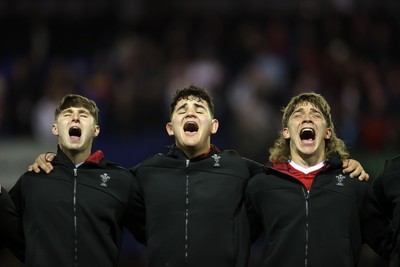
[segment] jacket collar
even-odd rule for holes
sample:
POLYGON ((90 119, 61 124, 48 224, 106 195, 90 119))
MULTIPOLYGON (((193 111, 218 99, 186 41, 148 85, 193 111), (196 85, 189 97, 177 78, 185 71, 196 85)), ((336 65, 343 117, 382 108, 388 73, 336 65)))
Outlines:
MULTIPOLYGON (((86 159, 84 163, 91 163, 97 165, 102 165, 102 163, 106 163, 104 155, 102 151, 101 150, 97 150, 86 159)), ((57 148, 57 154, 55 160, 55 162, 57 162, 71 166, 75 166, 74 164, 68 157, 60 147, 59 145, 57 148)))
MULTIPOLYGON (((276 162, 272 162, 274 163, 266 165, 265 164, 264 169, 267 171, 272 169, 273 170, 279 171, 284 173, 288 173, 289 171, 287 162, 280 163, 276 162)), ((342 168, 342 160, 338 157, 337 156, 333 156, 325 162, 327 166, 326 170, 328 170, 342 168)))
MULTIPOLYGON (((168 157, 171 157, 179 159, 187 159, 187 157, 183 151, 174 144, 170 146, 170 149, 168 153, 168 157)), ((221 149, 212 144, 211 143, 209 150, 204 154, 203 154, 191 159, 191 161, 195 161, 203 159, 208 157, 213 154, 217 154, 221 152, 221 149)))

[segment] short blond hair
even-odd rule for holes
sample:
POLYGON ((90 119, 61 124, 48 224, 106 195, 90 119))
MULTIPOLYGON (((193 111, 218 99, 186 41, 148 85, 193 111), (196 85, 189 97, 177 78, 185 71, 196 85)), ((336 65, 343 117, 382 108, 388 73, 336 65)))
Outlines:
POLYGON ((98 124, 98 116, 99 110, 95 102, 83 96, 76 94, 66 94, 61 100, 58 104, 56 109, 55 112, 55 119, 57 120, 58 117, 63 110, 73 107, 80 108, 84 108, 88 110, 91 115, 94 119, 95 123, 98 124))

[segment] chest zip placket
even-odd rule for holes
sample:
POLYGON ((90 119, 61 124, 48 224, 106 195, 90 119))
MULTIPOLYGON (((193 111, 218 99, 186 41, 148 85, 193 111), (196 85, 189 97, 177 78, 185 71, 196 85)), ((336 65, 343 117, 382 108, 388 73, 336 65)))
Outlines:
MULTIPOLYGON (((188 207, 189 203, 189 176, 188 172, 186 172, 186 176, 185 195, 185 208, 186 206, 185 213, 185 252, 184 250, 185 258, 185 262, 189 261, 188 260, 188 229, 189 211, 188 207)), ((188 159, 186 159, 186 168, 187 170, 190 164, 190 160, 188 159)))
POLYGON ((305 252, 305 267, 309 266, 308 265, 308 253, 309 235, 309 225, 308 221, 309 217, 309 193, 303 186, 303 191, 305 199, 305 210, 306 214, 305 231, 305 252))
POLYGON ((76 197, 77 179, 77 168, 74 168, 74 176, 73 195, 73 211, 74 229, 74 244, 75 246, 74 251, 74 255, 75 267, 79 266, 78 265, 78 240, 77 221, 77 216, 76 201, 76 197))

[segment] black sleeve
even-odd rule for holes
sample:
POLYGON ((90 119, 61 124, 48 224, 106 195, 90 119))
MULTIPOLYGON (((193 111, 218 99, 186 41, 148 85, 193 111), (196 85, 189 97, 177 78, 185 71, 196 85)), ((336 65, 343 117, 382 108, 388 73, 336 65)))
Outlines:
POLYGON ((398 163, 386 160, 385 163, 384 168, 373 181, 372 186, 374 192, 379 202, 387 215, 391 220, 393 217, 394 204, 398 195, 400 174, 400 169, 398 163))
POLYGON ((1 244, 7 247, 16 257, 22 261, 24 261, 24 254, 25 248, 23 231, 22 222, 21 218, 18 212, 7 191, 2 187, 0 197, 0 240, 1 244))
POLYGON ((135 177, 132 172, 132 178, 130 199, 125 213, 124 220, 124 226, 128 229, 138 242, 146 246, 146 220, 145 207, 142 193, 139 186, 136 176, 135 177))
POLYGON ((248 189, 246 191, 245 198, 245 202, 248 218, 249 219, 250 231, 251 243, 255 242, 263 231, 263 227, 261 223, 258 215, 254 207, 253 203, 253 199, 252 199, 248 189))
POLYGON ((246 164, 251 175, 252 176, 257 175, 255 174, 259 173, 263 171, 263 165, 257 162, 246 158, 242 158, 246 164))
POLYGON ((370 186, 366 183, 366 190, 361 207, 361 224, 364 240, 373 250, 383 258, 389 260, 394 246, 394 234, 391 223, 388 217, 384 212, 382 208, 370 186))

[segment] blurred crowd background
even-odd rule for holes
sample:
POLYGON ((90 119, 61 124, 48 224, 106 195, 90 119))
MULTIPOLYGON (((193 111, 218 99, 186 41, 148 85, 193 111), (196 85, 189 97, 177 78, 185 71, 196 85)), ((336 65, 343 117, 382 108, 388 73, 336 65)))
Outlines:
MULTIPOLYGON (((337 133, 346 143, 353 157, 359 160, 369 172, 372 180, 383 166, 384 160, 400 152, 400 16, 400 0, 289 0, 279 1, 257 0, 68 0, 1 0, 0 5, 0 140, 3 163, 10 162, 10 157, 18 151, 12 161, 27 157, 20 165, 9 164, 18 175, 7 179, 17 179, 39 153, 55 149, 56 140, 50 132, 55 105, 64 94, 72 92, 82 94, 96 101, 100 108, 101 135, 94 146, 101 148, 109 157, 127 167, 135 165, 148 156, 157 152, 164 152, 173 141, 165 132, 165 124, 169 118, 169 102, 174 91, 192 83, 200 84, 208 88, 214 96, 217 117, 220 121, 220 129, 213 141, 218 147, 236 149, 244 156, 265 163, 268 158, 268 149, 276 138, 280 127, 281 109, 291 97, 301 92, 316 91, 325 96, 331 105, 337 133)), ((123 257, 128 259, 120 266, 142 266, 140 247, 127 237, 123 257)))

